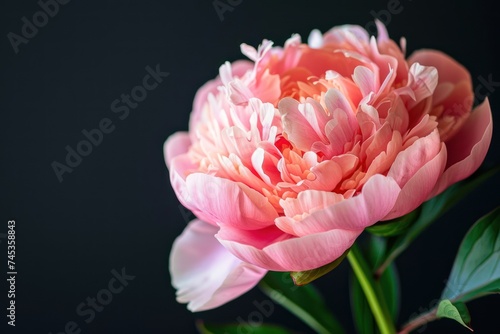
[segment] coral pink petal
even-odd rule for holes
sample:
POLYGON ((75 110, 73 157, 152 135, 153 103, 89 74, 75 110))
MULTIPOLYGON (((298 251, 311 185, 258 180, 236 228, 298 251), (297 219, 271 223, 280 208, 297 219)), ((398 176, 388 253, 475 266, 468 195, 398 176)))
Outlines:
POLYGON ((284 218, 293 217, 297 215, 301 215, 305 213, 319 210, 323 210, 327 207, 329 207, 343 200, 345 196, 329 191, 310 190, 306 190, 299 193, 297 198, 290 198, 280 201, 280 205, 283 207, 286 217, 280 217, 276 219, 277 226, 279 227, 278 220, 284 218))
POLYGON ((179 155, 187 152, 191 144, 191 140, 190 140, 188 132, 176 132, 167 139, 164 144, 164 158, 168 169, 173 158, 179 155))
POLYGON ((274 220, 278 215, 275 209, 263 195, 243 184, 226 179, 200 173, 193 173, 186 177, 186 187, 191 201, 196 204, 197 209, 203 212, 204 218, 208 222, 213 224, 230 225, 244 230, 249 229, 259 229, 274 224, 274 220))
POLYGON ((346 250, 350 248, 362 230, 353 231, 347 230, 332 230, 325 232, 310 235, 298 238, 291 238, 273 243, 268 246, 263 248, 255 246, 251 244, 236 241, 231 238, 234 234, 222 227, 216 237, 226 248, 242 260, 267 269, 275 271, 298 271, 314 269, 329 263, 341 256, 346 250))
POLYGON ((429 198, 436 196, 451 185, 469 176, 479 168, 487 153, 492 137, 492 117, 491 108, 488 99, 487 99, 473 111, 468 119, 458 133, 447 143, 448 155, 447 167, 434 189, 429 198))
POLYGON ((238 297, 255 286, 265 274, 267 270, 241 261, 222 246, 214 236, 218 228, 195 219, 189 224, 181 235, 175 241, 170 256, 170 272, 173 286, 177 289, 177 300, 182 303, 188 303, 188 309, 194 312, 213 309, 238 297))
POLYGON ((440 51, 428 49, 424 49, 414 52, 408 59, 409 64, 418 63, 422 65, 436 67, 439 74, 439 83, 446 82, 457 83, 463 80, 471 81, 470 75, 466 68, 465 68, 455 60, 444 53, 440 51))
MULTIPOLYGON (((300 208, 311 208, 311 213, 306 209, 301 213, 310 213, 303 217, 295 219, 291 217, 280 217, 276 219, 277 226, 284 229, 293 231, 293 235, 302 236, 337 229, 357 231, 360 233, 364 228, 377 222, 388 214, 395 204, 401 189, 393 178, 384 176, 379 174, 372 176, 363 187, 361 192, 357 195, 352 197, 318 209, 318 202, 329 204, 320 193, 316 193, 316 196, 304 196, 300 193, 297 199, 287 199, 283 205, 286 211, 291 211, 289 206, 293 205, 300 208)), ((297 207, 293 211, 297 213, 297 207)))

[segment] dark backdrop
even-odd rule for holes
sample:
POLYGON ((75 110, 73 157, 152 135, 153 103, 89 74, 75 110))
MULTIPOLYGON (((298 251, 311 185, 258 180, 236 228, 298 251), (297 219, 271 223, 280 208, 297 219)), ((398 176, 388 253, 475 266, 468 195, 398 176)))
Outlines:
MULTIPOLYGON (((43 22, 43 16, 36 16, 41 27, 18 45, 17 54, 9 40, 10 32, 21 36, 24 16, 30 23, 41 6, 35 0, 25 1, 3 1, 0 11, 1 99, 0 105, 1 179, 1 210, 0 233, 7 233, 7 220, 15 219, 17 240, 16 327, 0 331, 11 333, 60 333, 69 321, 75 321, 84 333, 195 333, 194 320, 235 321, 239 317, 245 320, 254 309, 252 302, 266 299, 257 289, 217 310, 194 314, 176 302, 168 271, 168 256, 173 239, 184 229, 185 221, 169 183, 162 148, 165 139, 175 131, 186 130, 193 97, 198 87, 215 76, 222 62, 240 58, 239 45, 243 42, 256 46, 266 37, 281 46, 292 33, 300 33, 305 40, 312 29, 326 30, 335 25, 350 23, 365 25, 373 19, 373 14, 387 9, 389 1, 305 1, 301 2, 231 1, 235 5, 220 18, 211 1, 72 1, 60 7, 57 13, 43 22), (59 182, 51 165, 53 161, 64 162, 67 145, 74 148, 84 137, 81 131, 95 129, 105 117, 113 121, 113 132, 105 134, 101 143, 59 182), (169 74, 123 121, 111 110, 110 103, 142 82, 147 66, 157 66, 169 74), (135 276, 89 324, 76 313, 77 306, 108 286, 112 273, 123 269, 129 275, 135 276)), ((487 1, 468 1, 446 5, 424 0, 401 0, 399 13, 391 15, 388 30, 393 39, 408 38, 408 52, 421 48, 437 48, 455 57, 471 71, 475 87, 481 84, 480 77, 500 81, 498 58, 498 14, 487 1)), ((460 241, 472 222, 498 204, 499 181, 498 177, 476 191, 431 228, 397 261, 400 271, 403 301, 399 323, 406 321, 414 313, 426 309, 442 290, 460 241)), ((317 281, 330 306, 349 331, 353 332, 347 289, 348 266, 345 262, 340 269, 317 281)), ((493 333, 500 308, 500 297, 492 296, 469 304, 475 333, 493 333)), ((2 327, 6 322, 6 239, 0 238, 1 280, 0 303, 2 327)), ((308 328, 277 306, 275 312, 265 321, 285 324, 307 334, 308 328)), ((467 333, 459 325, 447 319, 428 325, 425 333, 467 333)), ((499 122, 500 94, 489 90, 495 121, 499 122)), ((485 162, 490 166, 498 162, 498 147, 492 147, 485 162)), ((492 143, 499 145, 497 132, 492 143)))

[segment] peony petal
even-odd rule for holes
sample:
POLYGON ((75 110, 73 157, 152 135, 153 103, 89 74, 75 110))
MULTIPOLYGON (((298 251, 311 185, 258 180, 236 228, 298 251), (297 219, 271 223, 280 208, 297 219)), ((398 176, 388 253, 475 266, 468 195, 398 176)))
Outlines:
POLYGON ((429 135, 418 139, 409 147, 405 150, 399 153, 391 167, 387 175, 395 179, 402 188, 414 174, 418 172, 424 165, 435 157, 441 151, 441 141, 437 130, 436 129, 429 135))
POLYGON ((210 221, 211 216, 206 214, 204 211, 199 209, 197 204, 191 196, 188 190, 186 182, 186 176, 191 172, 197 168, 192 162, 187 154, 182 154, 172 159, 170 169, 170 182, 178 199, 183 206, 192 211, 195 216, 205 221, 210 221))
POLYGON ((307 152, 314 142, 320 141, 322 140, 304 115, 300 112, 299 108, 301 104, 293 98, 286 97, 279 101, 278 108, 282 116, 283 130, 288 135, 288 140, 300 149, 307 152))
POLYGON ((281 202, 286 212, 293 213, 298 216, 297 207, 303 208, 302 214, 307 214, 303 217, 299 216, 296 220, 293 216, 289 217, 280 217, 276 219, 276 225, 285 230, 292 230, 294 235, 301 236, 337 229, 350 230, 361 232, 366 227, 374 224, 384 217, 390 212, 394 205, 401 189, 394 179, 381 175, 373 175, 363 187, 359 194, 348 199, 343 200, 330 196, 326 198, 318 193, 311 193, 307 196, 302 193, 295 199, 288 199, 281 202), (326 206, 318 208, 320 203, 326 206), (293 210, 291 206, 295 207, 293 210))
MULTIPOLYGON (((218 87, 223 84, 220 75, 217 78, 206 83, 196 92, 193 104, 193 109, 190 118, 190 128, 193 129, 195 124, 199 122, 201 114, 203 107, 207 101, 209 94, 216 95, 218 91, 218 87)), ((229 65, 225 65, 221 66, 221 74, 228 78, 232 80, 234 76, 239 77, 243 76, 247 71, 252 70, 253 66, 254 66, 252 62, 245 60, 239 60, 229 65)))
POLYGON ((334 27, 325 33, 323 37, 323 46, 328 46, 332 48, 345 48, 355 50, 361 54, 365 54, 365 48, 369 41, 369 36, 366 30, 360 26, 356 25, 343 25, 341 26, 334 27))
POLYGON ((438 118, 440 133, 442 141, 446 142, 452 138, 459 130, 468 117, 473 104, 474 97, 471 77, 469 72, 458 62, 442 52, 434 50, 422 50, 414 53, 409 60, 411 62, 418 62, 424 65, 435 67, 439 74, 438 83, 439 83, 433 98, 433 112, 438 118))
POLYGON ((167 168, 170 168, 170 164, 173 158, 179 155, 187 152, 191 144, 191 140, 190 140, 188 132, 176 132, 167 139, 164 144, 164 156, 167 168))
POLYGON ((170 161, 170 182, 181 204, 190 209, 193 209, 193 205, 186 187, 186 176, 188 171, 197 167, 191 162, 191 160, 186 153, 181 155, 177 156, 170 161))
POLYGON ((423 66, 418 63, 415 63, 411 65, 409 72, 409 77, 408 86, 412 89, 414 93, 415 101, 413 101, 409 104, 408 108, 410 108, 417 104, 424 99, 432 95, 436 88, 438 81, 438 72, 435 67, 429 66, 423 66))
POLYGON ((389 38, 387 30, 385 26, 379 19, 375 19, 375 23, 378 31, 378 34, 377 39, 378 43, 381 43, 389 41, 389 38))
POLYGON ((353 231, 345 230, 332 230, 325 232, 310 235, 298 238, 288 238, 284 240, 274 242, 263 248, 232 239, 232 233, 222 226, 216 237, 226 248, 239 258, 245 261, 266 269, 276 271, 301 271, 314 269, 334 261, 350 248, 362 230, 353 231))
POLYGON ((312 48, 321 48, 323 45, 323 37, 321 33, 318 29, 313 29, 315 30, 312 30, 308 38, 308 45, 312 48))
POLYGON ((188 303, 188 309, 194 312, 212 309, 235 299, 255 286, 265 274, 267 270, 241 261, 225 249, 214 236, 218 228, 195 219, 189 224, 181 235, 175 241, 170 256, 170 272, 172 279, 172 284, 177 290, 177 300, 182 303, 188 303))
POLYGON ((446 161, 446 148, 444 144, 442 144, 441 149, 437 155, 432 159, 416 171, 416 172, 405 184, 402 188, 395 205, 393 209, 383 220, 393 219, 404 215, 412 211, 422 204, 427 198, 443 171, 446 161))
POLYGON ((372 92, 377 93, 379 86, 379 78, 375 76, 375 74, 371 70, 364 66, 356 67, 352 76, 353 80, 359 88, 364 98, 368 94, 372 92))
POLYGON ((438 81, 439 83, 446 82, 457 83, 463 80, 471 81, 470 75, 466 68, 465 68, 455 60, 444 53, 440 51, 428 49, 424 49, 414 52, 408 59, 408 63, 411 64, 418 63, 422 65, 435 67, 437 69, 439 76, 438 81))
POLYGON ((274 220, 278 215, 275 209, 263 195, 255 190, 250 188, 242 183, 236 182, 226 179, 200 173, 192 173, 186 179, 186 189, 192 202, 196 204, 196 208, 203 213, 203 219, 212 224, 226 224, 243 229, 259 229, 274 224, 274 220))
POLYGON ((491 108, 488 99, 484 99, 486 100, 474 110, 464 125, 456 135, 446 144, 448 152, 448 156, 447 167, 428 199, 439 194, 451 185, 469 176, 479 168, 487 153, 492 137, 492 117, 491 108))

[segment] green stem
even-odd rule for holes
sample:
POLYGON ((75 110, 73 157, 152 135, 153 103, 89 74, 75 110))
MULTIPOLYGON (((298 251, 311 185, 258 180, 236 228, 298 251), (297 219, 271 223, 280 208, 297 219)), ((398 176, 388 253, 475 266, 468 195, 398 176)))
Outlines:
POLYGON ((381 334, 392 334, 396 333, 394 325, 390 318, 389 313, 384 300, 380 298, 380 295, 377 295, 377 288, 370 269, 360 250, 355 243, 351 248, 347 256, 355 275, 359 282, 366 297, 381 334))

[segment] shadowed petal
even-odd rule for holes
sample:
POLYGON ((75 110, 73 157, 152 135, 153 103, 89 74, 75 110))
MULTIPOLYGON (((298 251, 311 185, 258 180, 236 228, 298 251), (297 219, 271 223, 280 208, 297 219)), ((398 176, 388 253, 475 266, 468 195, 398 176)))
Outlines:
POLYGON ((194 312, 208 310, 219 306, 238 297, 256 285, 265 274, 267 270, 255 266, 241 261, 223 247, 214 236, 218 228, 195 219, 189 224, 181 235, 175 240, 170 257, 170 272, 172 279, 172 284, 177 290, 177 300, 182 303, 188 303, 188 309, 194 312))
POLYGON ((492 137, 492 117, 490 105, 487 99, 474 110, 468 120, 456 135, 446 144, 448 151, 448 156, 447 167, 434 189, 429 198, 436 196, 451 185, 471 175, 482 163, 487 153, 492 137))

